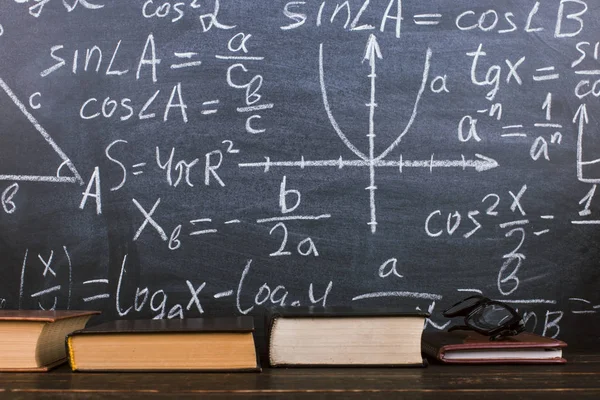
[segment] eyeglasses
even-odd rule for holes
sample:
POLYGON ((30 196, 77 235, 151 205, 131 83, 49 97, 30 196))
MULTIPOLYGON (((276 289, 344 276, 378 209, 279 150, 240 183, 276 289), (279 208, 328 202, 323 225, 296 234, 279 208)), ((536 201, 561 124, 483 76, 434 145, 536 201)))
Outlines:
POLYGON ((490 337, 490 340, 494 340, 509 336, 513 336, 525 330, 525 326, 522 317, 511 307, 506 304, 499 301, 494 301, 481 295, 476 295, 467 298, 455 304, 443 312, 444 317, 450 318, 460 316, 464 316, 465 325, 451 327, 449 331, 461 329, 469 329, 490 337))

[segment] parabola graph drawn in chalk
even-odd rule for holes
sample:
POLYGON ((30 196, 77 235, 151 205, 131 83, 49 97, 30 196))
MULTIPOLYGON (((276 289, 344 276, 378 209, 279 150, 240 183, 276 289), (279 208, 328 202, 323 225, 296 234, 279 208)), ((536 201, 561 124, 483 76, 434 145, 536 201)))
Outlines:
POLYGON ((17 181, 44 182, 57 183, 75 183, 84 184, 83 180, 72 162, 47 132, 27 109, 25 105, 20 101, 4 80, 0 78, 0 87, 42 137, 60 158, 63 162, 57 168, 55 173, 46 175, 31 175, 9 174, 0 174, 0 180, 17 181), (60 174, 64 167, 71 171, 72 176, 64 176, 60 174))
POLYGON ((363 61, 369 61, 370 71, 368 77, 370 81, 370 100, 366 105, 369 110, 369 130, 367 135, 369 143, 369 150, 367 155, 352 143, 340 128, 330 108, 326 89, 323 56, 323 42, 319 47, 319 78, 323 104, 330 123, 340 139, 359 159, 345 160, 341 156, 337 159, 323 160, 306 160, 303 155, 299 161, 273 161, 267 156, 263 162, 249 163, 239 163, 238 167, 243 168, 260 167, 266 172, 275 167, 298 167, 302 169, 309 167, 334 167, 340 169, 347 167, 363 167, 369 169, 369 185, 365 189, 369 192, 370 218, 368 224, 371 228, 371 232, 375 234, 377 227, 377 219, 375 195, 377 188, 375 174, 376 168, 397 168, 401 174, 404 168, 428 168, 431 172, 435 168, 446 168, 450 167, 466 169, 472 168, 479 172, 484 171, 497 167, 498 163, 490 158, 476 153, 474 159, 466 159, 463 154, 459 160, 435 160, 433 156, 428 160, 404 160, 401 154, 398 160, 388 160, 384 159, 400 144, 402 139, 410 130, 417 116, 419 104, 427 84, 432 53, 431 48, 426 51, 421 84, 415 100, 411 115, 404 129, 386 149, 378 155, 375 154, 375 143, 376 135, 374 117, 377 106, 376 99, 376 67, 377 59, 383 59, 380 47, 375 36, 371 34, 367 43, 363 61))

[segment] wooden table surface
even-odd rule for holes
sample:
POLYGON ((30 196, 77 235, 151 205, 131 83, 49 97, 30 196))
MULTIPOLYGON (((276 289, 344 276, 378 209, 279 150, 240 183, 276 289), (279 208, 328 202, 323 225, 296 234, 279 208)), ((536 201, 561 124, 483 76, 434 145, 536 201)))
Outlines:
POLYGON ((375 369, 357 368, 319 369, 265 369, 260 373, 72 373, 65 365, 47 373, 0 373, 0 398, 64 398, 73 399, 102 398, 158 398, 249 399, 284 397, 294 399, 324 398, 329 399, 380 399, 399 398, 446 399, 469 399, 494 398, 506 400, 520 399, 589 398, 600 399, 600 354, 567 355, 569 363, 565 365, 524 365, 480 366, 431 364, 426 368, 379 368, 375 369))

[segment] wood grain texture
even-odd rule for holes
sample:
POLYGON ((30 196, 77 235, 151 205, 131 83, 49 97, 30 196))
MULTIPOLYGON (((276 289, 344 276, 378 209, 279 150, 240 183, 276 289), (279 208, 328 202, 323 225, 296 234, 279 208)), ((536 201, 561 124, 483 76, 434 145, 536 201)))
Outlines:
POLYGON ((226 398, 244 399, 284 397, 294 399, 324 398, 333 399, 343 398, 380 399, 404 396, 417 396, 424 399, 445 398, 455 399, 496 398, 521 398, 544 399, 563 398, 567 395, 583 398, 598 398, 600 394, 600 354, 568 355, 569 363, 565 365, 481 366, 431 364, 428 368, 394 369, 373 368, 306 369, 266 369, 261 373, 72 373, 65 366, 48 373, 0 373, 0 396, 26 399, 37 398, 93 399, 98 398, 187 398, 196 397, 221 399, 226 398))

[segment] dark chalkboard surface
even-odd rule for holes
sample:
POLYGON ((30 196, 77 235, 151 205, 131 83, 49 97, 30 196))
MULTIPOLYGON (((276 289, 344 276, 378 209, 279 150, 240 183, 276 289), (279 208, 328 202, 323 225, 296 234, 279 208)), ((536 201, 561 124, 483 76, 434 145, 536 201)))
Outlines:
POLYGON ((590 0, 513 1, 417 0, 230 1, 220 0, 7 0, 0 3, 0 249, 1 253, 0 302, 4 308, 101 309, 103 318, 178 318, 236 313, 261 317, 270 305, 337 305, 409 307, 432 312, 427 329, 447 329, 441 309, 475 292, 508 302, 525 314, 528 330, 585 346, 599 346, 600 218, 597 185, 600 180, 600 62, 600 5, 590 0))

